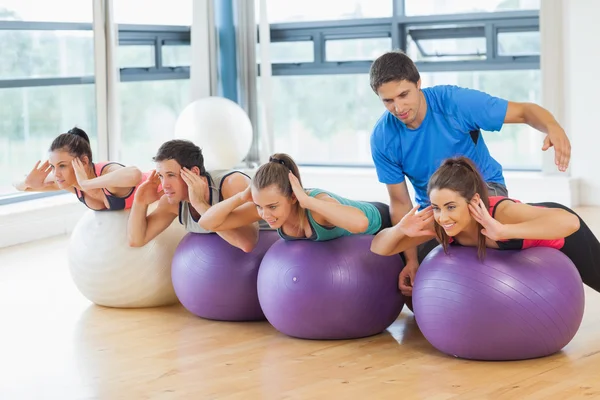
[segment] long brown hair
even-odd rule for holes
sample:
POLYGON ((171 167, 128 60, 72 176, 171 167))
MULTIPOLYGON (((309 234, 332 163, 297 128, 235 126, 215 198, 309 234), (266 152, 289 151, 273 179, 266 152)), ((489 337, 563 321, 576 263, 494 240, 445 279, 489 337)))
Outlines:
MULTIPOLYGON (((485 205, 486 209, 489 209, 489 198, 487 186, 477 168, 469 158, 463 156, 446 159, 430 178, 427 189, 428 197, 433 189, 448 189, 458 193, 469 202, 477 192, 485 205)), ((480 232, 483 228, 478 222, 478 257, 481 261, 485 258, 486 250, 486 237, 480 232)), ((440 239, 445 252, 447 252, 449 241, 449 237, 441 226, 438 223, 434 224, 436 234, 440 239)))
MULTIPOLYGON (((290 171, 299 181, 302 187, 302 182, 297 164, 288 154, 282 153, 275 153, 270 157, 268 162, 259 167, 252 181, 253 186, 259 190, 275 185, 279 190, 282 195, 288 198, 292 198, 293 192, 291 184, 288 175, 290 171)), ((305 210, 296 203, 298 217, 300 226, 300 230, 304 231, 305 210)))

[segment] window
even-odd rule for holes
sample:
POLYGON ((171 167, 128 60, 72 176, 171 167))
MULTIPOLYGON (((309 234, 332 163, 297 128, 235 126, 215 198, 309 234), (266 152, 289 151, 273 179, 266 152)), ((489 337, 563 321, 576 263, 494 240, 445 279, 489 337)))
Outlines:
POLYGON ((481 12, 507 11, 514 10, 539 10, 541 0, 468 0, 458 1, 436 0, 405 0, 405 14, 408 16, 464 13, 481 12))
MULTIPOLYGON (((446 84, 455 85, 480 90, 495 96, 508 100, 520 102, 534 102, 539 104, 541 100, 541 75, 539 70, 521 70, 517 71, 491 71, 445 72, 421 73, 423 87, 446 84)), ((484 132, 483 136, 492 156, 506 169, 540 169, 542 158, 541 146, 543 138, 540 133, 524 124, 507 124, 498 132, 484 132)))
MULTIPOLYGON (((401 48, 415 61, 423 79, 423 86, 446 83, 477 89, 509 100, 540 102, 540 73, 539 0, 468 0, 457 2, 442 0, 388 0, 385 4, 375 3, 367 10, 374 19, 343 17, 343 6, 327 15, 311 3, 301 2, 297 11, 290 3, 273 4, 268 11, 271 22, 281 22, 270 26, 272 47, 279 46, 279 52, 273 61, 273 92, 278 97, 273 106, 274 130, 279 146, 296 149, 300 162, 315 164, 371 164, 369 137, 375 122, 385 109, 369 88, 368 75, 372 62, 385 51, 401 48), (301 20, 313 22, 290 24, 284 22, 301 20), (397 18, 384 18, 395 12, 397 18), (487 11, 486 15, 468 14, 487 11), (468 13, 463 17, 450 14, 468 13)), ((539 169, 541 165, 539 135, 525 125, 506 126, 500 133, 485 133, 484 137, 494 155, 506 169, 539 169)), ((358 1, 347 1, 344 6, 363 10, 358 1)))
POLYGON ((0 20, 17 21, 58 22, 92 22, 93 18, 92 0, 54 0, 50 1, 42 0, 0 0, 0 20))
POLYGON ((0 79, 14 79, 52 77, 89 76, 94 74, 93 36, 91 31, 50 31, 0 30, 0 42, 3 46, 2 59, 0 66, 0 79))
POLYGON ((178 25, 191 26, 192 22, 192 6, 193 0, 154 0, 150 2, 147 0, 116 0, 114 3, 114 16, 117 23, 122 24, 164 25, 178 25))
POLYGON ((0 121, 0 168, 3 172, 0 176, 0 196, 16 193, 12 183, 20 179, 30 171, 37 161, 47 159, 47 152, 53 139, 61 133, 68 131, 72 127, 77 126, 86 131, 90 137, 93 154, 97 149, 95 94, 94 85, 73 85, 70 86, 32 87, 26 88, 0 89, 0 121))
MULTIPOLYGON (((291 2, 279 0, 267 0, 267 13, 270 23, 310 21, 331 20, 388 17, 392 17, 393 3, 394 0, 326 0, 326 4, 321 0, 308 0, 291 2)), ((259 19, 259 0, 255 1, 257 22, 259 19)))
POLYGON ((273 91, 278 97, 273 103, 274 133, 276 151, 289 153, 301 164, 358 164, 373 165, 370 150, 370 135, 377 120, 385 110, 384 106, 369 86, 369 78, 367 74, 347 75, 277 76, 273 78, 273 91))
POLYGON ((169 81, 125 82, 120 83, 121 141, 120 152, 118 160, 127 165, 135 165, 144 171, 154 168, 152 158, 162 143, 174 137, 174 129, 177 118, 189 102, 190 80, 171 80, 169 81))

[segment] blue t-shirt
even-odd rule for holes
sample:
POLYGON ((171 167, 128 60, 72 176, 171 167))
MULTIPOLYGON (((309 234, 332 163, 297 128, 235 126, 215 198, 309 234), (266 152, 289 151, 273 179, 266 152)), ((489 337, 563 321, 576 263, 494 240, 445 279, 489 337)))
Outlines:
POLYGON ((476 144, 470 133, 481 129, 487 131, 499 131, 503 124, 509 101, 479 91, 448 85, 440 85, 422 89, 427 103, 427 112, 421 125, 416 129, 410 129, 389 111, 385 112, 375 125, 370 141, 372 155, 379 181, 385 184, 397 184, 403 182, 407 176, 415 190, 417 203, 424 206, 430 203, 427 193, 427 185, 430 178, 445 159, 456 156, 466 156, 475 163, 486 182, 493 182, 505 184, 501 165, 492 158, 481 134, 477 135, 476 144))

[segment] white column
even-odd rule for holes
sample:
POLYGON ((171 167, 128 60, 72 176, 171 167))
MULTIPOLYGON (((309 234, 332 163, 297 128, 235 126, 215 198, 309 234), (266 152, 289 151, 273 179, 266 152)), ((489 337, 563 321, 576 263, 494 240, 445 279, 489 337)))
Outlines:
POLYGON ((193 0, 193 11, 191 33, 191 49, 192 55, 190 73, 191 101, 217 94, 217 88, 216 41, 213 0, 193 0))
POLYGON ((93 17, 95 76, 95 83, 97 118, 98 150, 95 160, 118 160, 120 155, 118 150, 121 144, 120 119, 120 107, 118 94, 120 81, 120 73, 118 63, 118 27, 114 20, 114 11, 113 0, 93 0, 93 17))

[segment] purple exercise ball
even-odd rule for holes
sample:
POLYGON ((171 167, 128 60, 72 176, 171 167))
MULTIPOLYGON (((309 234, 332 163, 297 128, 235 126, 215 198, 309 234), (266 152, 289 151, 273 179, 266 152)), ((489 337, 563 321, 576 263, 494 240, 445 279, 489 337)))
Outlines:
POLYGON ((261 264, 258 276, 258 290, 260 303, 267 319, 277 330, 289 336, 306 339, 350 339, 370 336, 381 333, 395 321, 404 306, 403 297, 398 288, 398 277, 403 265, 400 255, 385 257, 370 252, 371 235, 353 235, 322 242, 305 241, 279 241, 268 250, 261 264))
POLYGON ((577 269, 569 258, 557 249, 543 247, 536 247, 523 250, 503 250, 487 249, 487 256, 482 263, 477 259, 477 249, 472 247, 451 246, 447 255, 440 246, 430 253, 421 264, 416 275, 413 291, 413 301, 415 318, 423 335, 438 350, 449 355, 465 359, 499 361, 504 360, 521 360, 548 356, 561 350, 573 339, 582 322, 585 301, 583 284, 577 269))
POLYGON ((252 252, 246 253, 230 244, 215 233, 205 234, 189 233, 183 238, 175 252, 172 264, 172 279, 175 292, 182 305, 190 312, 202 318, 224 321, 256 321, 265 319, 259 303, 257 291, 257 275, 262 258, 271 245, 280 238, 275 231, 260 231, 258 243, 252 252))

